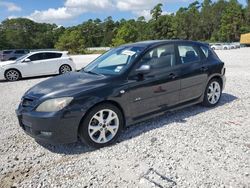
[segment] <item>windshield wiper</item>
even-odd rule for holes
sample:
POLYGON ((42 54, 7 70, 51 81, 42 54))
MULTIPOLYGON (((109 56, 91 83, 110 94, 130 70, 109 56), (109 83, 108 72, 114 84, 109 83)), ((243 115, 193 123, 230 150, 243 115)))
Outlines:
POLYGON ((85 69, 82 70, 86 73, 97 75, 101 75, 100 74, 90 71, 86 71, 85 69))

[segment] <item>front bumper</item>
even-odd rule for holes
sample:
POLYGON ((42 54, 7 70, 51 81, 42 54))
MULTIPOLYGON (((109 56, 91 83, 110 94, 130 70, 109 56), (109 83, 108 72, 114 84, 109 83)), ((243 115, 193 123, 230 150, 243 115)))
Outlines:
POLYGON ((59 144, 72 143, 77 141, 78 131, 78 127, 81 117, 75 116, 69 112, 51 113, 46 113, 33 111, 27 112, 20 106, 16 111, 17 116, 21 127, 28 135, 32 137, 36 140, 42 142, 52 144, 59 144))

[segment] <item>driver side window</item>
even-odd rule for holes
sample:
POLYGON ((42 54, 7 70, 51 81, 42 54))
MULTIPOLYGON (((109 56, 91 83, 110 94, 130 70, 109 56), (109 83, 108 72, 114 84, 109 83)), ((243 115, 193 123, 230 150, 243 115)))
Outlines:
POLYGON ((143 65, 150 65, 152 69, 163 69, 173 67, 176 63, 175 56, 175 52, 174 45, 170 44, 171 45, 165 45, 158 47, 155 48, 146 53, 142 58, 140 62, 140 66, 143 65))
POLYGON ((42 60, 43 58, 43 54, 41 53, 36 53, 38 54, 34 54, 28 57, 31 61, 33 61, 42 60))

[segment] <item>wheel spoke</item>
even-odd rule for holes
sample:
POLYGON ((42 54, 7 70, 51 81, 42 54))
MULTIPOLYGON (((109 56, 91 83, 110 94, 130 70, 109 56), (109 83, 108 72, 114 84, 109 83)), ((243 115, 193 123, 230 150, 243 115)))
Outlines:
POLYGON ((106 121, 109 125, 112 121, 113 120, 116 118, 113 112, 111 111, 109 111, 108 116, 106 120, 106 121))
POLYGON ((94 115, 93 119, 96 119, 99 123, 103 123, 104 119, 103 121, 103 111, 100 111, 99 113, 99 117, 96 113, 96 115, 94 115))
POLYGON ((89 129, 92 130, 90 134, 92 137, 96 132, 100 131, 100 127, 99 126, 95 126, 89 125, 89 129))
POLYGON ((108 126, 107 129, 112 135, 115 135, 116 133, 117 126, 108 126))
POLYGON ((107 140, 105 130, 102 130, 100 133, 100 134, 97 140, 99 143, 102 142, 104 142, 104 144, 107 140))
POLYGON ((206 94, 208 95, 208 99, 212 99, 211 98, 213 94, 211 93, 206 94))

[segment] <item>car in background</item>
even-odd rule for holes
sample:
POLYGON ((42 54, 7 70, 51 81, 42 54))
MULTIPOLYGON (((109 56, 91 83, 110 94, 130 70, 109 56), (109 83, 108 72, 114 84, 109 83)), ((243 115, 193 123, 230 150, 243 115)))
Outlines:
POLYGON ((213 50, 222 50, 223 49, 223 45, 219 43, 215 44, 212 44, 211 47, 213 50))
POLYGON ((235 46, 235 49, 240 48, 240 43, 238 42, 234 42, 231 44, 235 46))
POLYGON ((12 50, 4 50, 0 51, 0 61, 15 60, 20 57, 30 52, 29 50, 25 49, 14 49, 12 50))
POLYGON ((32 52, 21 57, 15 60, 10 61, 0 62, 0 80, 16 81, 20 79, 21 78, 37 76, 57 74, 63 74, 67 72, 74 71, 75 71, 75 65, 72 60, 67 54, 67 52, 53 51, 35 51, 37 52, 32 52))
POLYGON ((223 50, 227 50, 234 49, 234 45, 232 45, 229 43, 223 43, 222 46, 223 46, 223 50))
MULTIPOLYGON (((115 142, 125 127, 140 122, 168 111, 181 108, 200 103, 207 107, 214 107, 219 103, 223 89, 225 85, 225 69, 224 64, 210 47, 206 44, 198 42, 179 40, 147 41, 124 45, 113 49, 102 55, 89 64, 79 72, 74 72, 48 79, 34 86, 25 93, 16 112, 21 128, 29 135, 38 141, 54 144, 76 142, 79 138, 86 144, 98 148, 106 146, 115 142)), ((208 115, 207 120, 211 119, 208 115)))

